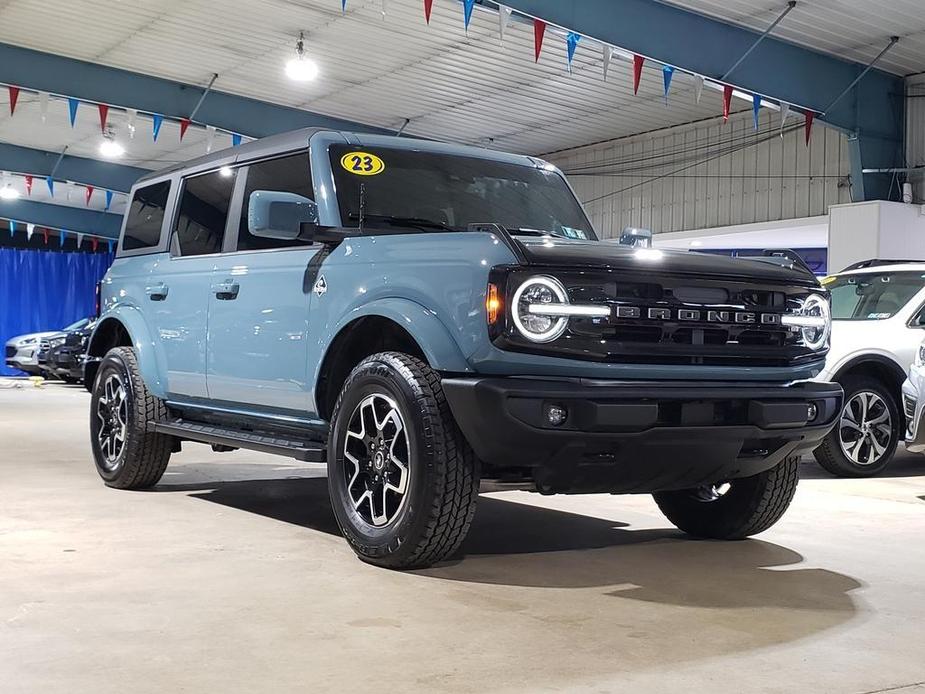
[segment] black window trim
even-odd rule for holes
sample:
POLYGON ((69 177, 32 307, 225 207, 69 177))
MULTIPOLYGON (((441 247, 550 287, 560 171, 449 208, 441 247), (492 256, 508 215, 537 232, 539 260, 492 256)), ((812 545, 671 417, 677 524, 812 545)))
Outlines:
POLYGON ((168 219, 172 219, 172 213, 177 197, 177 177, 175 173, 147 180, 132 187, 129 193, 128 207, 124 213, 115 258, 124 258, 164 253, 167 249, 167 239, 172 224, 168 225, 168 219), (163 182, 169 182, 169 189, 159 239, 156 245, 132 249, 124 249, 123 246, 128 219, 135 193, 139 190, 163 182))

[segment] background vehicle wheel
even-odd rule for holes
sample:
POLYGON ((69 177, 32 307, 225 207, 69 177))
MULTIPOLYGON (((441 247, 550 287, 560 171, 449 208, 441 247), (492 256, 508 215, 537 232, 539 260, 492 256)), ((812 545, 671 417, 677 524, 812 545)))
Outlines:
POLYGON ((729 540, 742 539, 766 530, 779 520, 788 507, 794 495, 798 481, 799 456, 794 456, 786 459, 775 467, 752 477, 738 479, 722 484, 686 490, 654 493, 653 497, 660 509, 671 522, 682 531, 696 537, 729 540))
POLYGON ((839 422, 814 452, 814 456, 819 464, 833 475, 844 477, 870 477, 882 472, 892 460, 904 425, 904 416, 901 412, 894 396, 882 382, 868 377, 845 378, 842 383, 845 393, 844 406, 839 422))
POLYGON ((92 390, 90 414, 91 444, 97 471, 108 486, 124 489, 141 489, 151 487, 159 481, 168 463, 172 448, 172 437, 154 432, 150 422, 167 417, 164 403, 149 394, 139 371, 134 351, 129 347, 117 347, 110 350, 102 360, 92 390))
POLYGON ((419 359, 396 352, 384 352, 367 357, 349 375, 335 405, 328 445, 328 484, 335 516, 345 538, 361 559, 380 566, 405 569, 425 567, 451 556, 465 537, 474 514, 479 484, 479 464, 452 417, 437 374, 419 359))

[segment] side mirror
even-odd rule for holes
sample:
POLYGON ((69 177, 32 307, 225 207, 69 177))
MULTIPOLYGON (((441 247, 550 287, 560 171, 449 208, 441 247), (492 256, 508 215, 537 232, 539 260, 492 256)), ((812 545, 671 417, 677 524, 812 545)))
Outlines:
POLYGON ((294 240, 300 236, 303 224, 317 225, 318 221, 317 206, 315 202, 303 196, 294 193, 278 191, 256 190, 249 195, 247 220, 249 232, 254 236, 282 240, 294 240))
POLYGON ((652 246, 652 234, 651 230, 632 227, 625 227, 621 234, 619 241, 620 244, 634 247, 649 248, 652 246))

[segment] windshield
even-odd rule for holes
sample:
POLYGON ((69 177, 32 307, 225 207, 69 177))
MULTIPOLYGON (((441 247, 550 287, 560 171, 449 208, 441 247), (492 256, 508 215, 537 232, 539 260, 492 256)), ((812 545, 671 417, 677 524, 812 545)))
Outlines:
POLYGON ((71 331, 78 330, 86 326, 89 322, 89 318, 84 318, 62 329, 62 332, 67 332, 71 331))
POLYGON ((592 228, 580 205, 559 173, 541 168, 494 161, 487 159, 390 148, 360 148, 337 144, 329 148, 342 224, 347 227, 357 227, 360 215, 360 185, 364 186, 364 228, 404 228, 421 231, 465 231, 470 224, 496 223, 505 226, 514 234, 553 235, 568 238, 597 240, 592 228))
POLYGON ((882 320, 891 318, 917 293, 925 287, 925 275, 918 272, 901 272, 893 273, 885 272, 835 276, 824 281, 825 287, 831 292, 832 304, 832 318, 838 320, 882 320))

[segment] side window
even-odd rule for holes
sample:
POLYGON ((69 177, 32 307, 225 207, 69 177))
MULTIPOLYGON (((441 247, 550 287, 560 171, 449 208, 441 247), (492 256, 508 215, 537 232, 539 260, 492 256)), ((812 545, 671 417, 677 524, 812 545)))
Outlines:
POLYGON ((227 217, 236 175, 226 169, 188 178, 183 181, 183 186, 171 244, 171 253, 185 257, 221 252, 227 217))
POLYGON ((308 152, 300 153, 256 163, 248 167, 247 178, 242 205, 237 246, 238 250, 253 250, 299 246, 308 244, 306 240, 260 237, 250 234, 248 220, 252 193, 259 191, 266 191, 290 193, 314 202, 314 194, 308 152))
POLYGON ((128 212, 124 236, 122 242, 122 251, 149 248, 159 245, 161 230, 170 189, 170 181, 164 181, 136 189, 133 195, 128 212))

